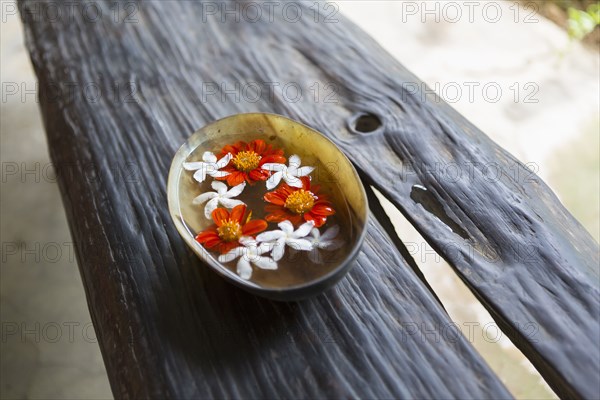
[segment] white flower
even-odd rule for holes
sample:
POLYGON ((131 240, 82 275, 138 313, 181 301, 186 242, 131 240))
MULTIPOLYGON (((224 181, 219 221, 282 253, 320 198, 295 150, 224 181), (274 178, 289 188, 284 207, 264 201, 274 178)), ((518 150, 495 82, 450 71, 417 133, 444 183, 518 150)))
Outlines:
POLYGON ((251 263, 260 269, 275 270, 279 267, 271 257, 263 256, 263 254, 268 252, 273 248, 273 244, 265 243, 258 244, 252 237, 242 237, 239 241, 243 246, 235 248, 224 254, 218 257, 218 261, 222 263, 230 262, 239 257, 236 270, 239 276, 243 279, 248 280, 251 276, 253 271, 252 268, 251 263))
POLYGON ((228 190, 227 189, 227 185, 218 181, 212 181, 211 186, 217 192, 206 192, 196 197, 193 201, 193 205, 198 205, 208 201, 205 207, 205 217, 210 220, 212 212, 220 205, 230 209, 238 205, 246 204, 240 200, 234 199, 233 198, 241 194, 245 187, 246 183, 244 182, 228 190))
POLYGON ((312 245, 310 241, 304 238, 309 234, 314 225, 312 221, 307 222, 303 224, 295 231, 291 222, 286 220, 278 224, 281 230, 276 230, 264 232, 258 235, 255 239, 259 242, 268 242, 274 244, 272 256, 275 261, 279 261, 284 255, 285 246, 287 245, 297 250, 301 250, 308 251, 312 249, 312 245))
POLYGON ((201 183, 205 180, 207 174, 208 175, 214 178, 220 178, 229 175, 229 172, 221 171, 219 170, 227 165, 228 165, 233 156, 229 153, 219 160, 217 162, 217 157, 211 152, 206 151, 202 156, 203 162, 188 162, 183 164, 184 169, 191 171, 196 171, 193 176, 195 180, 201 183))
POLYGON ((260 168, 271 171, 276 171, 269 178, 266 183, 268 189, 273 189, 279 184, 282 178, 289 186, 300 188, 302 187, 302 181, 299 177, 307 176, 316 168, 312 167, 300 167, 301 163, 300 157, 296 155, 289 156, 289 166, 278 163, 266 163, 260 168))
POLYGON ((322 264, 323 260, 319 250, 320 249, 331 251, 339 249, 344 244, 341 239, 336 238, 339 232, 339 225, 335 225, 328 229, 327 229, 322 236, 317 228, 313 228, 311 232, 312 239, 309 239, 312 245, 312 249, 309 254, 310 260, 318 264, 322 264))

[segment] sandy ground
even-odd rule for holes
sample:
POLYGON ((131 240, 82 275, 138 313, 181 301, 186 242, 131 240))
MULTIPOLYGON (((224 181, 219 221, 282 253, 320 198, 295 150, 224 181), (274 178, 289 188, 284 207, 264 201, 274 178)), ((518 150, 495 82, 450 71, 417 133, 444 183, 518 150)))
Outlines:
MULTIPOLYGON (((530 10, 523 10, 511 2, 481 2, 471 11, 458 1, 460 16, 442 3, 405 1, 345 1, 338 8, 367 31, 398 59, 495 140, 529 165, 551 185, 565 204, 598 241, 599 233, 599 69, 598 54, 569 41, 562 30, 530 10)), ((20 88, 35 89, 35 78, 24 47, 19 17, 5 13, 7 2, 2 1, 1 50, 2 101, 0 107, 2 176, 0 201, 1 211, 2 260, 0 286, 1 292, 2 345, 0 398, 112 398, 90 319, 59 194, 48 159, 45 137, 34 94, 8 95, 8 85, 18 84, 20 88)), ((476 326, 469 338, 517 398, 550 398, 554 396, 527 361, 503 335, 497 336, 490 317, 444 262, 436 256, 397 211, 389 207, 401 237, 415 249, 415 257, 459 326, 476 326)))

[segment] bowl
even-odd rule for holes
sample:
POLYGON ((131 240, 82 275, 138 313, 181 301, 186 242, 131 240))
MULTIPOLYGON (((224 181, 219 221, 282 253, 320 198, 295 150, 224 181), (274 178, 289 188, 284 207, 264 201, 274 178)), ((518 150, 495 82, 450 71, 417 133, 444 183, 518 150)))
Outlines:
POLYGON ((313 296, 333 286, 352 268, 365 236, 368 216, 368 202, 364 188, 353 165, 334 143, 318 132, 303 124, 280 115, 262 113, 235 114, 211 123, 193 133, 175 154, 169 173, 167 189, 170 214, 179 233, 188 246, 215 272, 233 284, 253 294, 281 301, 294 301, 313 296))

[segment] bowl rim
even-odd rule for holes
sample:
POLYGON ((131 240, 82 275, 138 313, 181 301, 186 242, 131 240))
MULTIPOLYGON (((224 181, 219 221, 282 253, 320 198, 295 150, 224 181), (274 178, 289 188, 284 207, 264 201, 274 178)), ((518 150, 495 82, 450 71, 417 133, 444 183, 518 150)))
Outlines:
MULTIPOLYGON (((255 291, 265 295, 276 295, 288 292, 300 292, 320 285, 335 277, 350 264, 354 262, 362 246, 367 233, 369 221, 369 201, 362 181, 353 163, 339 147, 327 136, 313 128, 301 122, 279 114, 258 112, 232 114, 210 122, 195 130, 176 151, 172 159, 166 187, 169 212, 179 234, 194 253, 214 271, 224 278, 244 289, 255 291), (194 239, 193 234, 189 229, 179 211, 179 181, 182 169, 181 163, 175 163, 181 153, 185 153, 184 161, 196 148, 191 149, 186 145, 190 139, 200 131, 210 126, 231 118, 240 116, 244 117, 257 116, 263 116, 281 118, 302 126, 314 133, 320 135, 334 147, 349 164, 354 178, 360 185, 360 193, 365 205, 365 211, 363 228, 351 250, 339 265, 316 279, 299 284, 280 288, 274 287, 265 287, 248 280, 244 280, 236 273, 230 270, 212 256, 210 252, 194 239), (180 227, 184 229, 189 235, 182 235, 180 227)), ((351 270, 348 268, 339 278, 351 270)))

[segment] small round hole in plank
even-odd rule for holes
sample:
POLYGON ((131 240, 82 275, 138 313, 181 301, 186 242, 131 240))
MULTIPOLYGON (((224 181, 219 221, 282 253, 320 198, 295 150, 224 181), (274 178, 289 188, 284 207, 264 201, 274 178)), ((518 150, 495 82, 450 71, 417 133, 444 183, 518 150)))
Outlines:
POLYGON ((374 133, 378 131, 382 128, 382 123, 380 119, 377 115, 370 113, 365 113, 361 112, 351 117, 348 123, 350 129, 353 133, 362 134, 370 134, 374 133))

